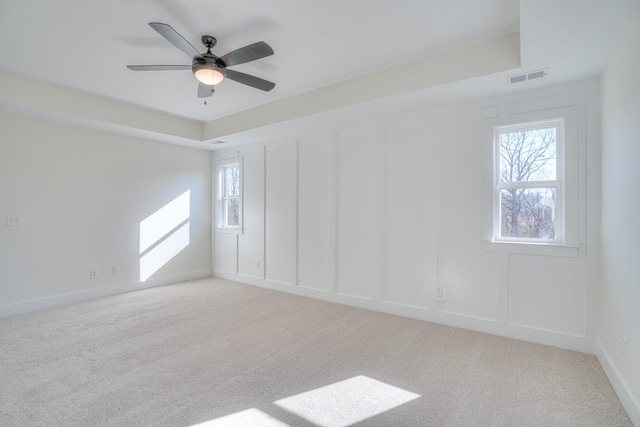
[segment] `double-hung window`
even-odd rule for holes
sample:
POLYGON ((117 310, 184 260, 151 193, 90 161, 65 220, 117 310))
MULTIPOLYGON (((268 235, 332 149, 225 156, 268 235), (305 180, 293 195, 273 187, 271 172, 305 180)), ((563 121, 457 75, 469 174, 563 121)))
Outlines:
POLYGON ((241 181, 242 175, 241 163, 238 158, 230 160, 218 162, 218 228, 235 229, 240 229, 242 226, 242 199, 241 195, 242 183, 241 181))
POLYGON ((564 119, 551 120, 494 127, 494 241, 505 241, 551 243, 564 243, 564 119))

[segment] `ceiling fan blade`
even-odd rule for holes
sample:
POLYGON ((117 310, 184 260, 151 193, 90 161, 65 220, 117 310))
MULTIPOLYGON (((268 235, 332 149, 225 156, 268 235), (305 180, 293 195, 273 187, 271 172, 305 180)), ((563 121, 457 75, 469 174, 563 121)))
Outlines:
POLYGON ((131 70, 138 71, 153 71, 174 70, 191 70, 193 66, 189 65, 128 65, 127 68, 131 70))
POLYGON ((199 83, 198 88, 197 97, 200 98, 204 98, 212 96, 214 88, 213 86, 210 86, 199 83))
POLYGON ((219 58, 218 61, 222 61, 224 66, 228 67, 252 61, 275 54, 273 50, 267 43, 261 41, 238 49, 228 53, 219 58))
POLYGON ((226 77, 237 82, 259 89, 265 91, 270 91, 275 87, 275 83, 266 80, 250 75, 236 71, 227 69, 226 72, 226 77))
POLYGON ((200 52, 199 52, 185 39, 175 30, 167 24, 155 22, 152 22, 148 24, 166 39, 185 53, 191 58, 193 59, 201 56, 200 52))

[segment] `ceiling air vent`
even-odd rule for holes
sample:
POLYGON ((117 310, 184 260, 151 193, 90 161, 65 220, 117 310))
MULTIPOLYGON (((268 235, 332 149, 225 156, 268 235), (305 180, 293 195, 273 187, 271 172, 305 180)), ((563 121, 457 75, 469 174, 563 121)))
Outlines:
POLYGON ((517 83, 525 81, 530 80, 541 78, 547 75, 549 70, 548 67, 544 69, 530 72, 522 74, 514 75, 507 77, 507 82, 511 84, 517 83))

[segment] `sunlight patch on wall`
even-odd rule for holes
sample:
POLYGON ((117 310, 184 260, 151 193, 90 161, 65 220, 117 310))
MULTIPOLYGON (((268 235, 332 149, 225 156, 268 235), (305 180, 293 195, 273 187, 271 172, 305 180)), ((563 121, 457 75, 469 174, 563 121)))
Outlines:
POLYGON ((365 376, 358 376, 350 379, 319 388, 274 402, 278 406, 305 419, 318 426, 330 427, 348 426, 367 419, 404 404, 420 397, 419 395, 365 376))
POLYGON ((144 282, 190 244, 190 224, 188 220, 190 216, 190 190, 187 191, 145 219, 140 222, 139 234, 139 253, 142 255, 140 259, 140 281, 144 282))
POLYGON ((190 190, 187 191, 142 221, 140 223, 139 249, 141 254, 165 236, 172 230, 190 217, 190 190))
POLYGON ((241 426, 264 427, 290 427, 290 426, 255 408, 254 408, 243 411, 191 426, 192 427, 236 427, 241 426))

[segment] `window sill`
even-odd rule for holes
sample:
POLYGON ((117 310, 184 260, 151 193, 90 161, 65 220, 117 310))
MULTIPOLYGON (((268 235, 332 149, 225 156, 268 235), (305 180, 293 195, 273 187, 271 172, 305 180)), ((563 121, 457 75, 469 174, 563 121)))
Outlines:
POLYGON ((482 241, 482 250, 485 252, 522 254, 527 255, 535 255, 577 258, 579 256, 580 246, 559 244, 538 243, 516 242, 488 241, 482 241))
POLYGON ((243 234, 244 229, 242 227, 232 228, 220 227, 216 227, 215 229, 215 233, 218 234, 243 234))

